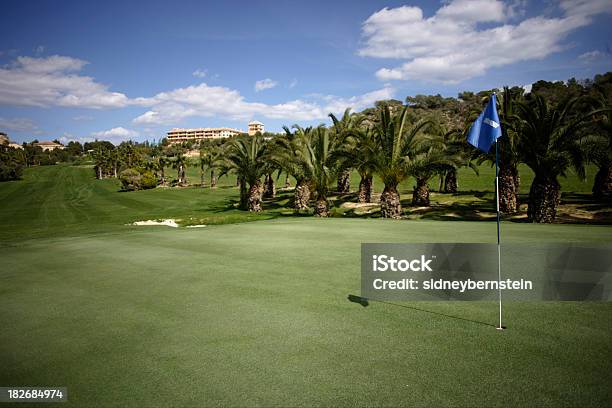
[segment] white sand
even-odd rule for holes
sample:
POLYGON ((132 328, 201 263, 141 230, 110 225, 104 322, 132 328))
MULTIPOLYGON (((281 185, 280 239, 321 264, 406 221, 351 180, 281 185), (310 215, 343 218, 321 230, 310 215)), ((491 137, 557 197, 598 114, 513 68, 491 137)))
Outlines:
POLYGON ((132 224, 132 225, 143 226, 148 226, 161 225, 176 228, 179 226, 175 221, 174 219, 166 219, 162 220, 155 220, 137 221, 132 224))

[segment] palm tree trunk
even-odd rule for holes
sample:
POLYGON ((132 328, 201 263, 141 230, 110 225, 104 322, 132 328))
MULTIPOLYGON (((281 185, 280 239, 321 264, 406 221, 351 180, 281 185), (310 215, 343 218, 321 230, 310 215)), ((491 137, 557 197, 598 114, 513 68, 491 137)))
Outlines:
POLYGON ((612 164, 609 163, 600 167, 595 177, 594 183, 592 191, 594 197, 600 199, 612 194, 612 164))
POLYGON ((397 190, 397 185, 385 185, 380 201, 381 209, 381 214, 383 218, 390 218, 397 219, 401 218, 403 212, 401 207, 400 196, 397 190))
POLYGON ((250 186, 248 194, 248 211, 253 212, 260 212, 262 209, 261 205, 262 199, 263 187, 261 181, 258 179, 250 186))
POLYGON ((96 167, 96 171, 97 179, 102 179, 102 169, 100 165, 99 165, 97 166, 96 167))
POLYGON ((178 181, 179 185, 184 185, 187 183, 185 170, 185 166, 183 165, 179 165, 178 172, 178 176, 179 180, 178 181))
POLYGON ((243 177, 238 176, 237 180, 239 184, 240 192, 240 197, 239 208, 243 210, 249 209, 248 208, 248 191, 247 187, 246 182, 243 177))
POLYGON ((371 203, 372 187, 372 175, 366 175, 361 177, 359 186, 358 203, 371 203))
POLYGON ((161 183, 163 186, 166 182, 165 175, 165 170, 163 165, 160 170, 161 176, 161 183))
POLYGON ((457 170, 455 169, 450 169, 446 174, 446 176, 444 182, 444 191, 445 193, 449 193, 456 194, 458 190, 457 174, 457 170))
POLYGON ((321 194, 319 194, 316 201, 315 206, 314 215, 320 217, 329 217, 330 214, 329 209, 329 204, 325 196, 321 194))
POLYGON ((276 194, 276 189, 274 180, 271 174, 266 174, 264 183, 263 196, 265 198, 275 198, 276 194))
POLYGON ((291 185, 289 175, 287 175, 286 178, 284 186, 285 189, 289 188, 291 185))
POLYGON ((309 210, 309 203, 311 192, 308 183, 305 181, 298 181, 295 188, 294 193, 294 208, 296 211, 309 210))
POLYGON ((351 173, 350 169, 346 169, 348 170, 344 170, 338 175, 337 184, 337 192, 339 193, 346 194, 350 192, 350 173, 351 173))
POLYGON ((214 169, 211 169, 211 175, 210 173, 211 180, 210 184, 211 188, 212 189, 216 188, 217 182, 217 180, 214 169))
POLYGON ((203 188, 205 187, 205 182, 204 169, 202 168, 200 168, 200 176, 201 180, 200 187, 203 188))
POLYGON ((499 170, 499 182, 500 204, 500 212, 508 214, 517 212, 519 207, 518 196, 519 186, 520 180, 516 166, 501 166, 499 170))
POLYGON ((417 178, 417 185, 413 189, 412 205, 415 206, 426 207, 430 206, 430 192, 428 184, 428 178, 417 178))
POLYGON ((529 221, 537 223, 552 223, 556 217, 556 209, 560 202, 560 185, 555 177, 540 176, 536 176, 530 188, 528 210, 528 217, 529 221))
POLYGON ((445 174, 443 173, 441 174, 440 175, 439 181, 439 185, 438 192, 440 193, 444 192, 444 186, 445 174))

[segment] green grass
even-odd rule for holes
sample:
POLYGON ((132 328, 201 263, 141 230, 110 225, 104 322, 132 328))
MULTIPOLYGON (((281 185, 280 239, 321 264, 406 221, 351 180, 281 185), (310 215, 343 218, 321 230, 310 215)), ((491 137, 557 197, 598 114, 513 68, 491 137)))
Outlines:
MULTIPOLYGON (((200 229, 125 226, 132 220, 174 217, 236 217, 233 221, 248 220, 245 214, 227 207, 227 201, 235 199, 236 189, 162 189, 133 193, 118 193, 115 182, 91 180, 91 169, 60 166, 28 170, 25 181, 0 184, 0 259, 0 385, 68 386, 70 405, 91 406, 501 406, 606 406, 612 398, 609 382, 612 365, 612 303, 561 302, 509 303, 505 307, 507 331, 495 331, 497 305, 485 302, 403 302, 404 307, 375 303, 366 309, 346 300, 347 293, 358 293, 360 242, 491 242, 495 236, 494 222, 393 221, 376 219, 321 219, 281 216, 256 222, 211 225, 200 229)), ((509 242, 573 241, 612 242, 612 228, 603 226, 503 223, 504 239, 509 242)))

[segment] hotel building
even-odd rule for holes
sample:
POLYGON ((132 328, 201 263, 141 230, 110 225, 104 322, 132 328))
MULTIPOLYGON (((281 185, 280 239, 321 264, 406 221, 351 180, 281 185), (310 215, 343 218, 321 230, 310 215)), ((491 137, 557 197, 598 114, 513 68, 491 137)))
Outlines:
POLYGON ((181 128, 174 128, 167 133, 167 138, 169 143, 174 144, 181 143, 187 141, 222 138, 226 138, 244 133, 238 129, 228 128, 193 128, 189 129, 181 128))
POLYGON ((264 131, 264 125, 262 122, 256 121, 252 121, 248 123, 248 135, 253 136, 258 132, 262 133, 263 135, 264 131))
MULTIPOLYGON (((174 128, 167 133, 167 139, 170 144, 176 144, 188 141, 196 141, 208 139, 226 138, 239 135, 245 133, 241 130, 223 127, 221 128, 174 128)), ((258 121, 252 121, 248 123, 248 135, 252 136, 259 132, 264 133, 264 124, 258 121)))

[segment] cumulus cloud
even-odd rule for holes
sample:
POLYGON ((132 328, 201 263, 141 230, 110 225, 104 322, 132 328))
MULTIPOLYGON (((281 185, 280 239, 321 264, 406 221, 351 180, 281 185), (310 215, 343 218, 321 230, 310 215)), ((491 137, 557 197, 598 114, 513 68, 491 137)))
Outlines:
POLYGON ((256 81, 254 87, 255 91, 258 92, 266 89, 270 89, 276 87, 278 84, 278 82, 268 78, 265 79, 256 81))
POLYGON ((384 8, 371 15, 362 25, 363 46, 358 52, 360 56, 404 60, 403 64, 395 67, 385 67, 378 70, 375 75, 382 81, 413 79, 447 83, 456 83, 485 73, 488 69, 527 60, 541 59, 564 48, 562 41, 570 32, 589 24, 595 15, 612 12, 612 2, 605 0, 574 0, 562 1, 559 6, 564 16, 557 18, 538 16, 525 19, 513 25, 509 20, 521 16, 525 5, 521 2, 504 3, 498 0, 455 0, 439 8, 433 16, 426 18, 419 7, 405 6, 394 8, 384 8), (481 28, 482 23, 487 23, 486 28, 481 28))
MULTIPOLYGON (((140 125, 174 125, 189 117, 218 117, 236 120, 248 120, 254 117, 262 117, 292 121, 306 121, 326 118, 329 112, 340 113, 347 107, 359 110, 372 105, 376 100, 393 98, 395 89, 387 84, 378 90, 351 97, 340 97, 332 95, 320 95, 270 104, 247 100, 238 90, 220 86, 213 86, 203 83, 156 94, 151 97, 128 98, 125 94, 109 91, 108 87, 97 82, 93 78, 79 74, 87 62, 76 58, 56 55, 42 58, 18 57, 13 63, 0 68, 0 104, 15 106, 99 108, 119 108, 131 106, 146 107, 146 111, 134 119, 133 123, 140 125)), ((94 133, 89 136, 119 141, 138 136, 135 131, 118 127, 94 133)), ((279 84, 268 78, 257 82, 256 90, 268 89, 279 84)), ((73 116, 74 121, 91 120, 90 115, 73 116)), ((287 86, 294 87, 298 80, 294 80, 287 86)))
POLYGON ((207 73, 207 70, 203 69, 196 69, 192 74, 193 76, 198 78, 202 78, 206 77, 207 73))
POLYGON ((102 131, 94 132, 91 134, 92 138, 95 138, 103 140, 107 140, 112 142, 116 144, 125 141, 132 139, 138 136, 140 134, 136 131, 132 130, 121 127, 116 127, 111 129, 102 131))
POLYGON ((23 132, 33 132, 38 131, 38 126, 31 119, 18 117, 12 118, 8 118, 0 117, 0 130, 5 130, 23 132))
POLYGON ((359 110, 372 105, 375 101, 392 98, 395 91, 392 87, 387 85, 380 89, 362 95, 345 98, 329 95, 318 95, 315 100, 294 100, 276 104, 268 104, 248 101, 236 90, 218 86, 211 86, 204 83, 195 86, 191 86, 157 94, 151 98, 139 98, 138 103, 144 106, 149 106, 150 110, 134 119, 134 123, 141 125, 175 124, 188 117, 211 117, 215 116, 228 118, 234 120, 247 120, 254 117, 265 117, 273 119, 300 120, 306 121, 326 118, 329 112, 340 113, 348 107, 359 110))
POLYGON ((128 97, 121 93, 109 91, 107 86, 96 82, 90 77, 77 74, 88 62, 65 56, 54 55, 49 57, 39 58, 21 56, 7 66, 0 68, 0 104, 16 106, 33 106, 42 107, 55 106, 93 108, 112 108, 128 106, 129 101, 128 97))

